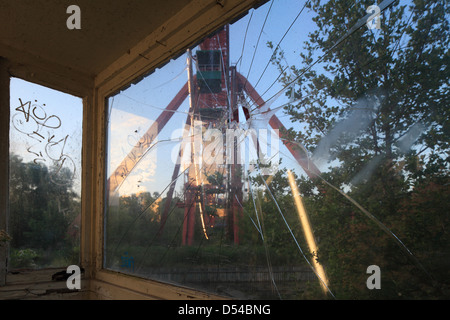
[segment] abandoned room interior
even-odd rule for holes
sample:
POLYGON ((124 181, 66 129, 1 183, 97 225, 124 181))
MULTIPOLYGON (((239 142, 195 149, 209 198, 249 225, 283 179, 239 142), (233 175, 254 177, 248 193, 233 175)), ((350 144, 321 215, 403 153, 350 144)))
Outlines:
POLYGON ((327 0, 169 0, 163 1, 107 0, 46 1, 0 0, 0 300, 145 300, 448 299, 450 294, 449 72, 450 4, 443 0, 327 0))

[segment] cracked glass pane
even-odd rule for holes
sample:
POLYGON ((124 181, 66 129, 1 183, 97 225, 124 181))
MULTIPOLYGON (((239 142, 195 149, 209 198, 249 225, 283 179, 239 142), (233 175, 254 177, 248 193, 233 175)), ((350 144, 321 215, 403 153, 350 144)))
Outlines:
POLYGON ((268 1, 233 24, 223 27, 153 73, 108 98, 107 207, 105 217, 105 268, 240 299, 416 299, 449 297, 449 257, 448 208, 449 186, 448 83, 449 5, 442 1, 382 1, 377 7, 366 1, 268 1))

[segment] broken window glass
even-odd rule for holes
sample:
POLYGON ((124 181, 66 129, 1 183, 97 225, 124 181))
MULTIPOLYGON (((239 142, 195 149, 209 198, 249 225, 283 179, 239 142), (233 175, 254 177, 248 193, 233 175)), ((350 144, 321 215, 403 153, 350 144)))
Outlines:
POLYGON ((48 88, 16 78, 11 78, 10 95, 10 171, 9 190, 10 208, 8 233, 11 237, 8 270, 35 269, 66 266, 72 264, 79 264, 81 209, 81 156, 82 134, 82 114, 83 110, 82 99, 48 88))
POLYGON ((385 1, 369 8, 365 1, 296 2, 282 0, 268 2, 239 20, 218 30, 174 60, 107 99, 108 116, 107 205, 105 216, 105 268, 240 299, 399 299, 448 298, 449 263, 448 200, 449 195, 448 76, 447 62, 449 37, 448 5, 441 2, 385 1))

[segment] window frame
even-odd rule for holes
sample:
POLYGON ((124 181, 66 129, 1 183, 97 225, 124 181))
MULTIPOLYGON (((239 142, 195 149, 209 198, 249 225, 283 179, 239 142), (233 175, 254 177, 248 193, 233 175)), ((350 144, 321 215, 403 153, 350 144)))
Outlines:
MULTIPOLYGON (((10 112, 10 76, 8 70, 8 61, 5 59, 0 57, 0 106, 4 106, 4 110, 0 113, 0 134, 1 138, 0 143, 0 181, 9 181, 9 134, 10 112)), ((2 183, 8 186, 4 192, 0 192, 0 230, 8 231, 9 209, 9 184, 2 183)), ((9 247, 8 243, 0 244, 0 286, 4 286, 6 283, 7 270, 9 247)))
MULTIPOLYGON (((80 228, 80 255, 79 260, 82 265, 84 253, 83 247, 86 247, 86 235, 83 222, 86 217, 86 212, 87 202, 84 198, 86 186, 86 175, 89 173, 84 171, 86 160, 86 156, 89 151, 85 146, 86 145, 88 126, 87 122, 88 104, 90 94, 89 85, 93 85, 93 80, 83 74, 75 73, 72 78, 65 78, 58 74, 63 70, 58 67, 43 70, 38 67, 30 65, 26 68, 19 62, 0 57, 0 100, 2 107, 0 119, 1 128, 0 135, 2 139, 0 162, 0 181, 5 181, 4 185, 8 186, 5 191, 1 193, 0 204, 0 230, 8 231, 10 210, 9 209, 9 174, 10 122, 10 86, 11 78, 16 78, 49 88, 63 93, 72 95, 82 99, 82 144, 81 155, 82 159, 81 192, 81 215, 82 222, 80 228), (50 79, 55 78, 58 85, 53 85, 50 79)), ((7 276, 9 264, 10 244, 0 247, 0 286, 8 285, 7 276)))
POLYGON ((97 156, 94 165, 97 169, 92 185, 96 186, 93 207, 94 217, 92 221, 95 230, 93 254, 93 263, 94 267, 91 288, 95 287, 101 282, 103 287, 97 294, 101 296, 116 295, 122 296, 123 292, 113 293, 107 289, 114 291, 115 287, 126 288, 131 295, 142 296, 152 299, 224 299, 224 297, 181 286, 121 273, 103 268, 104 256, 104 219, 106 207, 107 133, 108 97, 140 80, 157 68, 161 67, 167 62, 183 54, 185 50, 227 23, 235 20, 243 14, 267 1, 251 0, 240 1, 232 0, 222 5, 220 1, 209 1, 207 5, 192 1, 183 11, 178 13, 163 25, 159 32, 151 34, 99 75, 95 80, 94 117, 96 139, 92 142, 97 156), (205 7, 199 11, 198 7, 205 7))

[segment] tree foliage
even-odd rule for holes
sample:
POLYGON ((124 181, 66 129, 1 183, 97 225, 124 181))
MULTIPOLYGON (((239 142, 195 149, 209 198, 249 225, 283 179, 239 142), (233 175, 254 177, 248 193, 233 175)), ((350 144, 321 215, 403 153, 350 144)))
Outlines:
POLYGON ((73 183, 72 174, 67 168, 61 170, 32 162, 25 164, 18 155, 10 154, 10 180, 9 184, 10 192, 10 227, 12 254, 12 267, 47 266, 56 263, 66 263, 74 258, 77 263, 76 252, 78 245, 78 237, 69 234, 70 227, 78 228, 70 225, 80 213, 81 208, 79 195, 72 190, 73 183), (18 258, 20 252, 30 252, 34 252, 24 265, 18 258), (50 178, 51 174, 58 177, 58 184, 54 183, 50 178))
POLYGON ((450 11, 448 2, 439 0, 429 1, 415 0, 404 6, 397 1, 382 13, 380 30, 370 30, 364 26, 350 35, 335 48, 334 45, 365 13, 371 1, 326 1, 314 0, 309 2, 309 8, 315 12, 316 30, 310 34, 304 50, 300 55, 303 64, 286 68, 283 51, 276 47, 273 61, 282 73, 281 80, 286 86, 295 81, 299 89, 294 93, 301 103, 289 105, 286 110, 292 119, 306 125, 305 130, 296 133, 293 138, 307 146, 315 160, 326 160, 331 167, 321 176, 335 187, 346 190, 350 196, 397 234, 428 270, 428 276, 396 246, 392 236, 381 231, 359 210, 332 188, 323 193, 314 193, 314 186, 306 178, 300 181, 302 192, 311 196, 306 200, 317 234, 321 239, 321 256, 330 273, 332 284, 341 297, 405 297, 409 298, 448 297, 449 235, 449 128, 449 49, 450 33, 448 15, 450 11), (384 290, 370 292, 365 285, 365 267, 377 263, 383 270, 384 290), (312 69, 311 65, 320 58, 320 62, 312 69))

